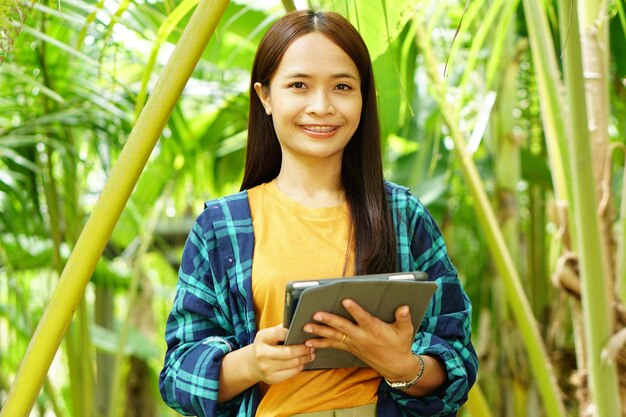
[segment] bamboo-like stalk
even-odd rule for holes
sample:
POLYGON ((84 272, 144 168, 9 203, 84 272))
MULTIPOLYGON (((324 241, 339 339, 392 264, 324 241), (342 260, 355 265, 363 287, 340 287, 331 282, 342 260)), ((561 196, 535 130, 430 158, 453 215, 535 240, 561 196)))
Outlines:
POLYGON ((46 308, 21 365, 9 395, 0 413, 0 417, 27 417, 41 388, 47 371, 82 295, 118 219, 167 121, 172 110, 228 4, 229 0, 202 0, 194 12, 145 107, 131 133, 92 212, 64 269, 58 284, 46 308))
MULTIPOLYGON (((122 378, 122 364, 125 357, 124 353, 130 330, 132 316, 135 310, 134 306, 137 302, 141 280, 141 273, 139 264, 152 245, 156 228, 164 207, 165 197, 158 201, 151 214, 149 221, 140 234, 141 239, 141 243, 134 258, 135 265, 128 293, 128 308, 119 333, 119 339, 117 349, 113 363, 112 382, 113 386, 111 387, 108 405, 108 417, 118 417, 123 409, 120 399, 120 391, 124 385, 122 378)), ((166 190, 163 194, 167 196, 170 191, 166 190)))
MULTIPOLYGON (((110 393, 112 389, 117 388, 112 384, 113 364, 113 357, 109 352, 99 351, 96 354, 96 368, 97 370, 95 407, 97 417, 109 416, 109 403, 110 393)), ((95 308, 94 320, 96 325, 113 331, 114 303, 114 290, 110 287, 106 285, 96 285, 95 290, 95 308)))
MULTIPOLYGON (((494 121, 492 130, 494 135, 494 140, 496 151, 494 162, 494 173, 497 186, 498 202, 502 228, 508 248, 515 261, 515 265, 519 269, 521 261, 519 242, 519 214, 517 210, 516 192, 517 186, 520 181, 521 169, 520 146, 513 133, 515 122, 513 115, 516 102, 516 82, 519 71, 519 63, 515 56, 507 56, 504 61, 505 65, 502 69, 502 78, 499 89, 494 121)), ((513 41, 514 33, 509 32, 509 53, 514 53, 513 41)))
POLYGON ((66 411, 60 407, 57 400, 57 396, 55 392, 49 379, 47 377, 44 381, 43 390, 46 394, 48 399, 50 402, 55 417, 66 417, 66 411))
POLYGON ((454 151, 466 182, 474 201, 478 221, 485 235, 487 245, 504 284, 507 300, 517 323, 532 366, 539 390, 543 400, 547 417, 565 417, 565 409, 551 364, 512 258, 508 250, 501 230, 482 183, 475 164, 466 150, 466 144, 463 135, 459 129, 455 111, 447 98, 437 93, 443 91, 443 83, 437 70, 438 66, 432 52, 428 37, 422 23, 417 21, 417 41, 426 61, 426 68, 430 78, 435 96, 454 143, 454 151))
MULTIPOLYGON (((610 279, 610 288, 613 288, 614 270, 614 255, 615 247, 613 237, 613 217, 611 207, 612 193, 603 194, 601 186, 607 165, 610 165, 609 151, 609 127, 611 115, 610 104, 609 71, 610 51, 608 14, 606 1, 589 0, 575 2, 578 6, 578 17, 580 21, 580 45, 582 57, 582 65, 584 77, 584 90, 587 104, 588 138, 591 144, 592 164, 596 194, 602 203, 600 211, 600 224, 602 249, 606 255, 604 262, 604 270, 610 279)), ((576 9, 571 12, 576 13, 576 9)))
MULTIPOLYGON (((553 47, 554 43, 551 32, 548 26, 546 13, 542 0, 522 0, 529 36, 530 46, 537 82, 542 121, 557 202, 557 208, 563 208, 566 202, 566 209, 561 213, 564 217, 560 226, 560 239, 566 251, 571 249, 571 242, 575 242, 577 232, 571 209, 574 205, 572 191, 571 170, 565 169, 566 161, 570 160, 567 139, 572 133, 568 131, 570 124, 565 122, 571 117, 563 103, 562 93, 565 89, 562 82, 553 47), (565 178, 565 184, 558 181, 560 177, 565 178), (561 172, 556 176, 555 171, 561 172)), ((576 338, 581 343, 576 343, 576 355, 579 366, 585 367, 586 349, 583 342, 584 338, 578 338, 582 333, 582 326, 578 308, 572 307, 572 317, 576 338)), ((561 255, 554 252, 555 258, 561 255)), ((566 43, 565 37, 561 42, 566 43)))
POLYGON ((608 257, 603 245, 596 193, 585 89, 585 81, 583 71, 583 58, 580 37, 576 36, 580 33, 578 14, 575 10, 570 10, 570 0, 560 0, 561 25, 570 24, 571 30, 565 48, 564 71, 571 112, 571 134, 568 138, 571 155, 570 166, 573 182, 573 215, 577 232, 576 246, 578 254, 581 283, 581 293, 585 343, 587 347, 588 383, 592 396, 596 417, 612 417, 621 416, 621 408, 616 364, 601 360, 601 353, 613 333, 614 319, 610 288, 610 273, 607 269, 608 257))
MULTIPOLYGON (((578 16, 580 20, 580 45, 583 59, 582 63, 584 74, 586 98, 588 103, 587 110, 589 126, 588 130, 590 139, 593 144, 592 153, 594 160, 594 174, 595 184, 601 184, 605 169, 605 165, 609 160, 609 132, 608 134, 610 116, 609 61, 610 52, 608 14, 606 1, 587 0, 575 2, 578 6, 578 16)), ((576 9, 571 11, 576 14, 576 9)))
POLYGON ((76 313, 77 323, 77 335, 80 342, 78 346, 79 350, 79 355, 81 378, 84 382, 82 389, 83 396, 82 401, 84 405, 84 416, 94 416, 95 381, 95 377, 93 367, 93 362, 94 354, 93 347, 91 342, 89 316, 87 308, 87 302, 83 300, 79 305, 76 313))
POLYGON ((492 417, 491 408, 487 402, 480 386, 481 385, 475 384, 469 392, 467 401, 462 408, 472 417, 492 417))
POLYGON ((569 160, 566 139, 569 135, 565 121, 570 116, 564 113, 560 93, 563 89, 555 54, 552 48, 553 39, 547 23, 547 19, 543 10, 541 0, 522 0, 529 36, 532 56, 538 87, 540 99, 540 106, 545 134, 546 142, 550 160, 550 168, 557 199, 570 205, 571 201, 571 174, 565 167, 564 162, 569 160))
MULTIPOLYGON (((497 102, 491 117, 492 133, 491 141, 494 145, 494 173, 496 184, 495 195, 497 214, 507 247, 514 261, 517 271, 521 270, 521 259, 519 235, 519 215, 517 199, 517 187, 521 180, 521 168, 520 141, 516 139, 514 131, 515 122, 514 109, 517 104, 517 83, 519 72, 519 56, 516 56, 515 41, 516 34, 514 25, 508 25, 506 33, 505 50, 501 62, 501 76, 497 84, 497 102)), ((519 343, 514 335, 515 330, 503 325, 503 332, 499 335, 502 347, 499 351, 510 365, 505 380, 500 381, 513 400, 509 412, 511 417, 525 417, 533 412, 528 409, 528 392, 530 388, 528 372, 515 372, 521 361, 513 358, 523 357, 520 353, 519 343)), ((538 286, 536 281, 546 276, 531 276, 524 283, 527 292, 533 294, 538 286)), ((497 319, 500 325, 510 322, 511 318, 506 306, 506 301, 502 299, 503 310, 497 319)), ((496 297, 502 284, 502 280, 495 280, 491 293, 496 297)), ((537 308, 532 308, 536 315, 537 308)), ((530 298, 535 302, 535 307, 537 299, 530 298)))
POLYGON ((148 85, 155 66, 157 62, 158 52, 162 44, 166 42, 170 35, 177 27, 180 22, 196 5, 199 0, 183 0, 166 18, 159 28, 149 57, 143 71, 141 86, 135 100, 135 118, 138 118, 143 108, 145 99, 148 93, 148 85))
MULTIPOLYGON (((484 49, 484 45, 487 38, 494 35, 493 30, 496 21, 502 18, 504 14, 499 11, 505 5, 510 5, 515 3, 520 0, 513 1, 505 0, 495 0, 489 7, 486 15, 480 24, 477 32, 472 38, 469 54, 464 65, 464 70, 462 78, 458 85, 462 86, 469 85, 471 76, 474 72, 479 61, 480 52, 484 49)), ((514 51, 510 49, 505 53, 509 54, 514 51)), ((463 92, 466 94, 471 90, 468 89, 463 92)), ((462 42, 458 42, 459 48, 462 42)), ((454 59, 451 53, 450 59, 454 59)), ((513 29, 513 26, 508 27, 513 29)))
POLYGON ((550 305, 550 290, 551 286, 545 285, 548 281, 548 264, 550 255, 546 245, 546 208, 545 193, 542 187, 538 185, 534 185, 528 190, 529 200, 529 209, 531 213, 528 244, 529 248, 527 271, 535 283, 531 297, 534 304, 534 309, 537 320, 541 323, 547 323, 548 316, 546 307, 550 305))
POLYGON ((615 3, 617 7, 619 17, 623 32, 626 37, 626 13, 624 5, 624 0, 616 0, 615 3))
POLYGON ((296 10, 296 8, 295 4, 293 0, 282 0, 283 5, 288 13, 296 10))
POLYGON ((81 416, 85 414, 90 417, 87 409, 88 405, 84 401, 85 396, 83 390, 87 383, 84 379, 84 374, 81 368, 80 337, 77 327, 77 320, 69 324, 63 340, 68 364, 68 373, 70 384, 70 395, 72 407, 74 413, 81 416))
MULTIPOLYGON (((618 240, 618 250, 616 272, 616 282, 617 294, 621 303, 626 304, 626 181, 622 181, 620 212, 617 242, 618 240)), ((626 178, 626 165, 623 171, 623 178, 626 178)), ((626 149, 622 150, 626 153, 626 149)))
MULTIPOLYGON (((620 259, 619 264, 619 268, 617 278, 617 292, 619 299, 622 304, 626 304, 626 257, 626 233, 626 202, 621 204, 620 213, 620 219, 619 252, 620 259)), ((621 193, 621 198, 626 198, 626 182, 625 180, 621 193)))

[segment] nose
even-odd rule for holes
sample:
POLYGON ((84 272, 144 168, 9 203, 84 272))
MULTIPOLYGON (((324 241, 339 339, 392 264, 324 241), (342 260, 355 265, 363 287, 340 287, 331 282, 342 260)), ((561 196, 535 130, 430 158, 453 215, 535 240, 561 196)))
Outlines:
POLYGON ((306 112, 312 114, 321 115, 334 114, 335 110, 332 100, 328 92, 323 89, 317 89, 310 94, 310 99, 307 105, 306 112))

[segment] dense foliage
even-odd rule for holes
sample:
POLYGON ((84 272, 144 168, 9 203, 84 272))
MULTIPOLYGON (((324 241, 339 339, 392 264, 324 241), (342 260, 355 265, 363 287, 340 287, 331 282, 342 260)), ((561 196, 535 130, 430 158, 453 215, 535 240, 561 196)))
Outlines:
MULTIPOLYGON (((626 325, 626 227, 626 201, 622 197, 626 126, 626 17, 624 0, 594 1, 485 0, 442 2, 419 0, 310 0, 307 6, 335 10, 350 18, 363 35, 373 57, 384 137, 385 173, 390 180, 409 186, 436 217, 474 307, 473 339, 481 358, 479 380, 463 412, 474 417, 591 415, 596 380, 626 388, 626 354, 619 335, 626 325)), ((0 46, 0 403, 4 403, 29 342, 81 232, 197 1, 68 0, 48 3, 0 2, 0 46)), ((36 402, 32 416, 174 416, 160 401, 155 385, 165 349, 162 333, 176 283, 180 253, 190 226, 205 200, 238 190, 241 179, 246 136, 249 71, 255 49, 266 28, 293 2, 231 1, 177 103, 98 264, 36 402)), ((604 400, 594 415, 606 417, 618 416, 615 406, 604 400)))

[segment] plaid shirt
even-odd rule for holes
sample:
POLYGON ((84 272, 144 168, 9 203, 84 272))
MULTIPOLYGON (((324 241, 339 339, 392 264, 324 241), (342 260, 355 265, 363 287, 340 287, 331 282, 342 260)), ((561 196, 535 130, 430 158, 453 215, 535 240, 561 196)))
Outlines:
MULTIPOLYGON (((173 307, 167 322, 165 336, 168 346, 164 367, 160 375, 160 391, 165 403, 184 415, 253 417, 260 400, 259 388, 255 385, 226 403, 217 404, 218 390, 221 361, 226 354, 253 342, 256 332, 251 283, 254 237, 247 192, 243 192, 207 202, 204 210, 197 219, 185 245, 173 307)), ((398 263, 400 271, 423 270, 439 285, 413 343, 413 352, 439 357, 447 369, 447 381, 435 394, 417 398, 391 388, 381 380, 378 391, 377 415, 386 417, 405 416, 422 416, 451 417, 466 400, 468 392, 476 378, 478 363, 475 351, 471 343, 471 304, 459 281, 456 270, 451 263, 439 229, 423 205, 403 187, 387 182, 386 187, 396 229, 398 245, 398 263)))

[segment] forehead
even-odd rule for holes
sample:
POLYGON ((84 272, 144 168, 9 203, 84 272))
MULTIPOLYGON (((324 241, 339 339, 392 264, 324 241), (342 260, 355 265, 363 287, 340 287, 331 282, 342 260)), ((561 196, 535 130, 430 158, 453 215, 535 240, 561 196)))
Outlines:
POLYGON ((355 64, 348 54, 329 38, 321 33, 314 32, 302 36, 294 41, 285 52, 274 76, 280 77, 288 76, 292 74, 324 75, 329 74, 349 74, 356 79, 360 79, 358 70, 355 64))

